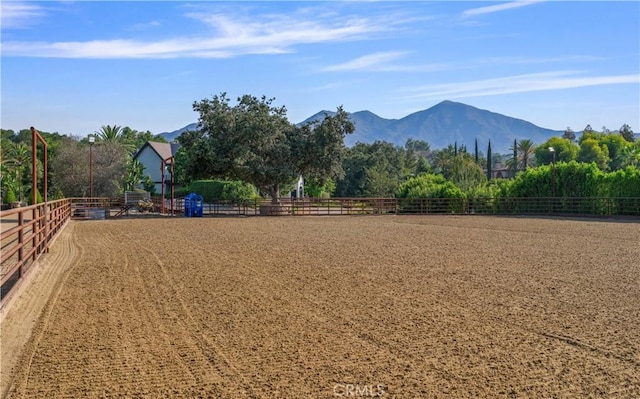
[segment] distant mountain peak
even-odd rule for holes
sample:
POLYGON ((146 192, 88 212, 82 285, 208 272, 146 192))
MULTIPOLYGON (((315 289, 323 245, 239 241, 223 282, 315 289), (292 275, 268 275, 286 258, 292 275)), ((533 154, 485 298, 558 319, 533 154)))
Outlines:
MULTIPOLYGON (((368 110, 357 111, 348 114, 355 125, 355 132, 345 138, 345 144, 350 147, 357 142, 372 143, 376 141, 386 141, 402 147, 409 138, 428 141, 433 149, 442 148, 455 143, 472 148, 476 139, 484 152, 490 139, 493 151, 506 154, 515 139, 530 139, 539 144, 545 141, 552 136, 560 136, 563 132, 539 127, 529 122, 450 100, 445 100, 429 108, 412 113, 400 119, 385 119, 368 110)), ((175 131, 161 134, 168 141, 172 141, 184 131, 198 128, 195 123, 175 131)), ((322 110, 300 123, 323 119, 327 115, 335 115, 335 111, 322 110)))

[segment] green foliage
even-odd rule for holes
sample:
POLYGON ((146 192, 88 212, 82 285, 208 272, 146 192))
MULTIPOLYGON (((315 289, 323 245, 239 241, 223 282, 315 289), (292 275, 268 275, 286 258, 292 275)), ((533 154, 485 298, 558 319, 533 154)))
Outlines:
POLYGON ((618 170, 624 166, 626 149, 633 146, 633 144, 625 140, 621 135, 611 134, 606 134, 601 137, 600 144, 607 147, 607 151, 609 156, 608 170, 618 170))
POLYGON ((539 165, 550 164, 553 158, 553 154, 549 151, 549 147, 553 147, 556 151, 556 162, 569 162, 575 160, 586 163, 595 162, 598 167, 603 170, 616 170, 629 165, 629 154, 633 152, 633 143, 626 141, 622 135, 611 133, 607 131, 601 132, 593 131, 588 125, 581 136, 578 145, 572 142, 558 137, 553 137, 538 147, 535 151, 535 159, 539 165))
POLYGON ((119 143, 129 154, 133 153, 137 149, 136 145, 135 134, 136 132, 132 134, 131 128, 123 128, 114 124, 113 126, 109 125, 103 125, 99 131, 94 132, 97 142, 110 143, 119 143))
POLYGON ((619 156, 620 160, 620 166, 623 167, 629 166, 640 167, 640 141, 637 141, 632 144, 622 149, 619 156))
MULTIPOLYGON (((43 198, 39 190, 39 189, 36 188, 36 203, 41 203, 43 202, 43 198)), ((28 194, 28 203, 31 205, 33 205, 33 197, 31 191, 28 194)))
POLYGON ((477 164, 474 161, 468 154, 464 153, 454 158, 451 163, 450 174, 450 180, 464 192, 477 188, 486 182, 487 178, 482 168, 477 164))
POLYGON ((422 156, 419 156, 415 167, 415 175, 417 175, 425 173, 429 173, 431 172, 431 168, 428 163, 426 158, 422 156))
POLYGON ((504 195, 503 186, 511 180, 503 179, 492 179, 484 184, 470 189, 466 194, 468 201, 469 211, 472 213, 490 213, 498 211, 499 199, 504 195))
POLYGON ((221 183, 224 184, 223 185, 220 199, 234 203, 241 203, 247 201, 254 200, 260 197, 255 187, 250 184, 239 181, 225 181, 221 183))
POLYGON ((334 180, 332 179, 327 180, 324 184, 320 184, 317 179, 305 179, 305 183, 304 187, 305 195, 309 197, 320 198, 326 198, 330 197, 332 193, 336 190, 336 185, 334 180))
POLYGON ((3 203, 10 204, 18 201, 17 197, 13 189, 14 188, 8 187, 6 190, 3 200, 3 203))
POLYGON ((412 150, 417 152, 419 151, 426 152, 430 151, 430 144, 426 141, 409 138, 406 142, 404 148, 407 150, 412 150))
POLYGON ((210 202, 222 198, 222 193, 224 186, 224 180, 197 180, 189 183, 189 191, 197 194, 202 195, 205 201, 210 202))
POLYGON ((605 179, 608 191, 607 195, 616 199, 612 199, 611 209, 608 209, 609 212, 624 213, 635 215, 640 215, 640 188, 640 169, 630 166, 626 168, 618 170, 614 172, 606 174, 605 179))
POLYGON ((564 132, 562 138, 563 139, 565 139, 571 142, 575 141, 576 137, 575 132, 569 127, 567 127, 564 132))
POLYGON ((132 148, 136 149, 140 149, 146 142, 151 141, 165 143, 167 142, 163 136, 157 135, 153 135, 150 131, 140 132, 127 126, 127 127, 122 128, 120 135, 121 135, 120 141, 123 142, 129 143, 132 148))
POLYGON ((553 163, 553 153, 548 149, 551 147, 555 149, 556 158, 556 162, 568 162, 576 160, 579 150, 579 146, 572 141, 564 138, 556 137, 551 137, 551 138, 537 147, 534 152, 535 163, 538 165, 547 165, 553 163))
POLYGON ((415 157, 412 152, 387 142, 377 141, 372 144, 358 143, 351 148, 347 150, 343 165, 345 176, 336 182, 336 195, 340 197, 360 197, 364 196, 375 197, 386 197, 393 196, 399 185, 407 175, 414 174, 420 160, 409 160, 410 157, 415 157), (411 163, 412 168, 407 166, 411 163))
POLYGON ((606 183, 606 195, 613 197, 636 197, 640 198, 640 169, 630 166, 611 173, 606 174, 604 180, 606 183))
MULTIPOLYGON (((127 162, 126 168, 125 185, 125 191, 131 191, 142 181, 143 177, 144 170, 145 166, 136 159, 130 158, 127 162)), ((155 185, 152 181, 152 185, 155 191, 155 185)), ((147 175, 148 180, 151 180, 150 176, 147 175)), ((147 179, 145 179, 145 183, 147 183, 147 179)))
MULTIPOLYGON (((422 198, 443 199, 441 198, 452 199, 457 199, 460 201, 447 201, 448 212, 460 213, 464 206, 465 194, 453 182, 446 180, 443 175, 423 174, 418 176, 410 178, 401 184, 397 193, 397 198, 417 199, 422 198)), ((439 201, 428 201, 425 205, 421 204, 420 205, 410 202, 405 202, 402 210, 413 211, 415 206, 419 206, 426 210, 431 212, 443 209, 439 201)))
MULTIPOLYGON (((148 192, 152 195, 153 195, 157 194, 156 189, 156 185, 155 183, 149 175, 145 175, 142 179, 143 190, 148 192)), ((135 185, 131 187, 133 188, 131 189, 135 189, 135 185)))
POLYGON ((491 143, 490 140, 488 144, 487 157, 487 172, 486 170, 487 176, 487 180, 491 180, 492 176, 492 171, 493 163, 492 156, 491 143))
POLYGON ((456 156, 456 149, 453 145, 449 145, 448 147, 435 151, 433 158, 433 163, 434 171, 441 174, 447 178, 450 176, 451 170, 451 165, 452 161, 456 156))
POLYGON ((507 166, 516 171, 521 170, 525 170, 530 167, 533 166, 535 158, 535 152, 536 146, 532 140, 526 139, 518 141, 514 139, 514 146, 512 147, 513 157, 507 161, 507 166))
POLYGON ((427 174, 423 174, 418 176, 410 178, 399 186, 397 193, 397 198, 464 198, 465 196, 461 189, 452 182, 447 180, 441 175, 427 174))
POLYGON ((30 180, 30 172, 32 168, 32 155, 30 147, 24 142, 19 142, 15 143, 10 141, 5 141, 2 146, 3 184, 4 187, 11 186, 20 201, 24 198, 24 187, 30 180))
POLYGON ((598 138, 587 138, 580 141, 580 149, 578 155, 578 162, 589 163, 595 163, 601 170, 607 170, 609 161, 609 151, 607 145, 600 145, 598 138))
POLYGON ((230 200, 234 201, 241 200, 251 200, 259 197, 255 187, 252 185, 241 181, 221 180, 197 180, 189 183, 188 191, 202 195, 205 201, 209 202, 213 202, 217 200, 230 200))
POLYGON ((635 138, 634 137, 634 133, 630 126, 628 124, 624 124, 619 130, 620 134, 626 141, 630 142, 634 142, 635 138))
MULTIPOLYGON (((605 174, 594 163, 588 164, 573 161, 568 163, 561 162, 556 165, 555 176, 555 189, 557 197, 590 197, 607 196, 607 190, 603 183, 605 174)), ((513 197, 552 197, 552 179, 554 175, 553 165, 546 165, 536 168, 529 169, 524 173, 520 174, 514 179, 509 188, 509 195, 513 197)))
POLYGON ((65 198, 65 196, 63 192, 60 188, 57 188, 54 193, 50 198, 51 201, 63 199, 65 198))

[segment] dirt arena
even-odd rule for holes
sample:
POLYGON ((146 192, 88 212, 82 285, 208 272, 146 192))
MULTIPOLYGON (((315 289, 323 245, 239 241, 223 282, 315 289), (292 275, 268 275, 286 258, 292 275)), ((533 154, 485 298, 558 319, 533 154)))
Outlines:
POLYGON ((384 397, 411 398, 640 398, 640 226, 637 222, 484 217, 370 217, 191 218, 70 222, 43 261, 44 266, 9 307, 2 322, 2 395, 11 398, 87 397, 278 398, 384 397), (31 304, 39 297, 41 310, 31 304))

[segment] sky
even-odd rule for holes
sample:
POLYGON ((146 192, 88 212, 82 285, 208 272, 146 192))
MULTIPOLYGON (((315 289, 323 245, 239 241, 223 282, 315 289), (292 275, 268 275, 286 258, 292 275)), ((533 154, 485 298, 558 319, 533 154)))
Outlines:
POLYGON ((42 131, 85 137, 106 125, 126 126, 155 134, 176 130, 199 119, 192 103, 225 92, 232 100, 245 94, 274 98, 274 105, 286 106, 288 119, 296 124, 322 110, 335 110, 339 105, 349 112, 368 110, 384 118, 398 119, 448 99, 531 122, 543 128, 580 131, 588 124, 598 131, 604 126, 613 131, 626 123, 636 132, 640 131, 640 1, 587 1, 441 2, 333 1, 319 2, 123 1, 1 1, 1 128, 19 130, 34 126, 42 131))

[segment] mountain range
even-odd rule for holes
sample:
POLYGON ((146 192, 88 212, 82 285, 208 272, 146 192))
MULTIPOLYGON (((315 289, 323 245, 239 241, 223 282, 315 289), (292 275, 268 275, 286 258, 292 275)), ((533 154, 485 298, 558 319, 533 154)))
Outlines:
MULTIPOLYGON (((351 146, 358 142, 369 143, 376 141, 385 141, 402 146, 410 138, 427 141, 433 149, 443 148, 451 144, 466 145, 469 151, 473 151, 476 138, 481 151, 485 151, 490 139, 493 152, 508 153, 514 139, 530 139, 538 145, 553 136, 561 136, 564 132, 539 127, 529 122, 453 101, 444 101, 432 107, 411 114, 399 119, 385 119, 369 111, 358 111, 349 115, 355 126, 355 132, 345 138, 345 145, 351 146)), ((198 124, 193 123, 175 131, 160 134, 168 141, 172 141, 184 131, 196 129, 198 124)), ((318 120, 335 113, 331 111, 320 111, 300 123, 318 120)))

